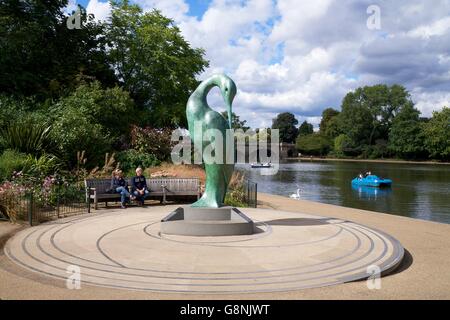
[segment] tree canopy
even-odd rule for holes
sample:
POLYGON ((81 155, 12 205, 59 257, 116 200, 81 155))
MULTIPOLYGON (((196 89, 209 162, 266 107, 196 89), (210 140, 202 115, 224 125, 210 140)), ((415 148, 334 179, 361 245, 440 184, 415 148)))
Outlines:
POLYGON ((340 112, 332 108, 328 108, 324 110, 323 109, 321 121, 319 125, 320 131, 323 135, 329 138, 334 138, 339 135, 338 118, 337 116, 341 113, 340 112))
POLYGON ((0 91, 16 96, 35 96, 42 100, 57 97, 77 85, 77 80, 81 77, 94 77, 106 85, 110 85, 115 82, 114 74, 107 62, 104 44, 103 24, 96 23, 93 16, 88 16, 84 8, 80 7, 81 19, 84 23, 81 29, 68 29, 66 23, 68 18, 62 13, 67 4, 66 0, 45 1, 39 0, 20 1, 16 0, 0 1, 0 91))
POLYGON ((119 152, 130 148, 132 137, 131 127, 169 128, 186 126, 185 104, 191 91, 197 86, 196 76, 208 66, 208 61, 204 59, 204 49, 192 47, 183 37, 179 29, 171 19, 165 17, 158 11, 143 12, 139 6, 128 1, 111 1, 111 17, 103 22, 99 22, 80 5, 76 11, 81 23, 72 29, 68 27, 67 0, 46 1, 42 0, 9 0, 0 2, 0 123, 3 129, 0 144, 0 151, 10 148, 23 152, 46 153, 57 154, 69 169, 77 160, 77 152, 83 151, 88 166, 96 166, 106 153, 119 152), (28 131, 22 130, 22 118, 34 125, 28 131), (32 143, 26 143, 23 138, 28 132, 33 135, 32 143), (39 137, 42 133, 45 128, 45 143, 39 137), (49 146, 47 139, 52 139, 51 148, 42 146, 49 146))
POLYGON ((298 123, 298 121, 292 113, 288 112, 283 112, 285 113, 278 114, 276 118, 272 121, 272 129, 279 129, 279 135, 281 142, 294 143, 296 138, 298 134, 298 130, 296 126, 298 123))
POLYGON ((396 84, 389 86, 381 85, 365 86, 347 94, 343 100, 340 114, 336 116, 337 126, 336 134, 344 133, 348 138, 349 142, 348 147, 354 155, 362 154, 367 157, 372 153, 372 146, 382 141, 387 142, 389 137, 389 130, 396 115, 402 108, 409 105, 413 105, 408 91, 402 86, 396 84))
POLYGON ((314 133, 307 135, 299 135, 296 141, 296 148, 302 153, 313 155, 323 156, 327 154, 330 150, 330 146, 327 139, 318 133, 314 133))
MULTIPOLYGON (((231 116, 232 118, 232 129, 241 129, 245 131, 249 129, 250 127, 246 125, 247 121, 245 120, 240 120, 240 116, 236 115, 233 111, 231 116)), ((224 111, 220 114, 227 120, 228 120, 228 112, 224 111)))
POLYGON ((419 118, 420 112, 411 104, 406 104, 399 112, 393 120, 389 133, 389 147, 392 152, 404 158, 411 158, 420 157, 425 149, 423 143, 424 138, 419 118))
POLYGON ((144 13, 138 5, 131 4, 127 1, 111 1, 112 9, 110 22, 106 24, 106 41, 108 45, 107 57, 120 83, 130 94, 135 101, 137 105, 148 110, 146 122, 159 127, 165 126, 174 127, 179 125, 186 126, 185 105, 190 93, 195 89, 198 83, 194 76, 202 72, 209 64, 204 58, 204 49, 192 48, 182 35, 178 27, 174 25, 173 20, 165 17, 157 10, 144 13))
POLYGON ((313 125, 309 123, 305 120, 299 127, 298 131, 298 135, 303 136, 305 136, 313 133, 314 132, 313 127, 313 125))
POLYGON ((440 159, 445 160, 450 160, 450 107, 444 107, 440 112, 434 111, 431 119, 423 125, 424 135, 424 142, 426 150, 428 151, 431 157, 440 159))
POLYGON ((143 12, 140 7, 127 1, 111 1, 112 10, 110 19, 105 22, 98 22, 92 15, 88 15, 83 7, 79 7, 82 23, 80 28, 67 28, 67 18, 63 11, 67 4, 67 0, 46 1, 38 0, 20 1, 16 0, 0 1, 0 93, 21 97, 34 97, 36 101, 55 100, 70 94, 80 85, 86 82, 98 81, 102 87, 106 88, 118 85, 129 94, 137 108, 143 111, 139 117, 139 124, 166 127, 186 126, 185 104, 190 92, 194 90, 198 83, 195 77, 208 66, 208 61, 204 59, 204 49, 194 48, 183 38, 179 29, 171 19, 165 17, 158 11, 143 12))
POLYGON ((332 156, 368 158, 393 157, 405 159, 423 159, 450 160, 450 127, 449 108, 445 107, 439 112, 435 111, 430 119, 420 117, 420 112, 416 109, 408 91, 403 86, 396 84, 390 86, 380 84, 378 85, 361 87, 347 94, 342 101, 341 111, 331 108, 327 108, 323 110, 318 133, 313 133, 309 124, 303 122, 299 129, 299 133, 296 143, 297 149, 302 153, 314 155, 323 155, 328 154, 332 156))

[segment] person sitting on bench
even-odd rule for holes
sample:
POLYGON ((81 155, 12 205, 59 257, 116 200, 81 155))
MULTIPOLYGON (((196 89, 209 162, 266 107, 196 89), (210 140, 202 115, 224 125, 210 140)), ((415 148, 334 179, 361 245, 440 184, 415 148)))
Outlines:
POLYGON ((149 192, 147 188, 146 179, 144 175, 143 174, 143 169, 139 166, 136 170, 136 175, 132 180, 133 193, 136 198, 143 207, 144 203, 144 200, 149 196, 149 192))
POLYGON ((115 170, 114 170, 112 179, 111 184, 111 188, 113 191, 121 194, 121 208, 124 209, 127 207, 125 206, 127 198, 131 198, 134 201, 135 197, 129 193, 127 189, 128 185, 127 181, 123 178, 123 174, 122 170, 118 169, 117 169, 115 170))

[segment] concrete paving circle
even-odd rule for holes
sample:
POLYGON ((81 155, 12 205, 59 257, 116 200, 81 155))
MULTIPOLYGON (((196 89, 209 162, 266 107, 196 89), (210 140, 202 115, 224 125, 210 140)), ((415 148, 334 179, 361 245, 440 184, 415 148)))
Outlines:
POLYGON ((332 285, 367 278, 376 267, 384 274, 393 270, 401 261, 404 251, 400 243, 387 234, 352 222, 312 215, 263 209, 241 209, 244 213, 257 222, 258 233, 250 236, 199 237, 160 235, 159 230, 160 220, 177 206, 170 206, 144 208, 130 208, 126 210, 111 210, 48 223, 22 231, 9 240, 5 247, 5 254, 19 265, 40 274, 65 280, 71 273, 67 267, 74 265, 81 268, 81 283, 114 288, 166 292, 207 293, 233 293, 285 291, 332 285))

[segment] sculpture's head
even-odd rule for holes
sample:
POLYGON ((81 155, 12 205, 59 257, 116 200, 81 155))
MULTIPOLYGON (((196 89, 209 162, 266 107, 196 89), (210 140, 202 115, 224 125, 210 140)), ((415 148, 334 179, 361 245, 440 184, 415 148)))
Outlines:
POLYGON ((235 84, 233 80, 229 77, 221 73, 220 78, 220 83, 219 88, 220 86, 222 96, 224 99, 225 104, 227 109, 228 117, 228 121, 231 129, 232 117, 231 119, 232 113, 232 103, 237 91, 236 85, 235 84))

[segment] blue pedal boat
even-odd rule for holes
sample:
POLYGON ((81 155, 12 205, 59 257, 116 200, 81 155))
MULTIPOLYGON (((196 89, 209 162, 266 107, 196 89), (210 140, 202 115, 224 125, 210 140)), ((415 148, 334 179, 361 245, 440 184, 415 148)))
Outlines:
POLYGON ((381 187, 390 187, 392 184, 392 180, 379 177, 375 175, 368 175, 368 176, 360 178, 361 177, 357 177, 352 180, 352 185, 360 186, 381 187))

